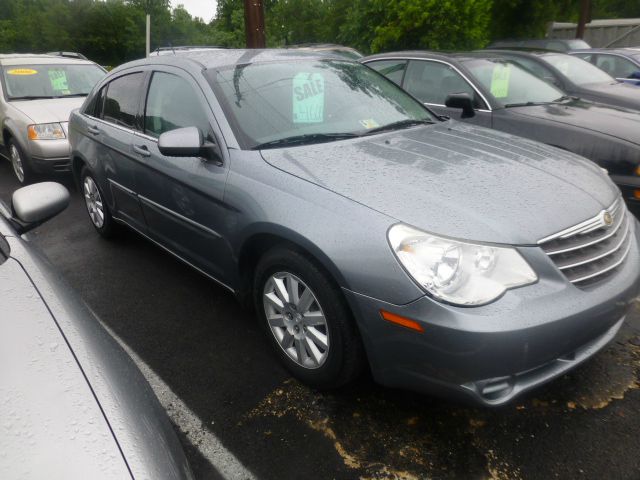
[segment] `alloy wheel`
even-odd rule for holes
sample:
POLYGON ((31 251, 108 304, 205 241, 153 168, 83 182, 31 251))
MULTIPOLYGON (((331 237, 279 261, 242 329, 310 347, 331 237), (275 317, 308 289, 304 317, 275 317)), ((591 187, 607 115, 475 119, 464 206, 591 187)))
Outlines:
POLYGON ((11 143, 10 150, 10 157, 12 166, 15 174, 20 183, 23 183, 25 179, 24 168, 22 159, 19 151, 15 145, 11 143))
POLYGON ((92 177, 88 176, 84 178, 83 186, 84 196, 87 209, 92 222, 97 228, 102 228, 104 224, 104 218, 105 218, 102 198, 95 182, 92 177))
POLYGON ((265 313, 269 328, 280 346, 290 359, 300 366, 309 369, 315 369, 321 367, 327 359, 330 346, 328 325, 321 306, 312 290, 299 278, 289 272, 278 272, 269 277, 265 285, 263 293, 263 302, 265 313))

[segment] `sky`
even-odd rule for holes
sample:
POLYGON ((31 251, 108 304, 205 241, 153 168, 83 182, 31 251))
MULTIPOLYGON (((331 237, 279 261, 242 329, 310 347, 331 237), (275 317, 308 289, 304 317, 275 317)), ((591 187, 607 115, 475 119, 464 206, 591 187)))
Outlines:
POLYGON ((171 5, 175 8, 181 3, 185 8, 193 17, 197 16, 203 18, 204 21, 208 23, 212 19, 215 14, 217 1, 215 0, 171 0, 171 5))

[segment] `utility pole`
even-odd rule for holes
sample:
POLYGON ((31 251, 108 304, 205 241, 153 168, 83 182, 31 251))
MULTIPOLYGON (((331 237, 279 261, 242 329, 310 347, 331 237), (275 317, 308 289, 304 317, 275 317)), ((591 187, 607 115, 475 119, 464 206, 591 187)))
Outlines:
POLYGON ((148 12, 146 15, 146 51, 145 49, 146 54, 146 58, 149 58, 150 52, 150 15, 148 12))
POLYGON ((244 0, 245 25, 246 39, 246 44, 247 48, 265 48, 266 44, 265 37, 264 10, 263 0, 244 0))
POLYGON ((580 14, 578 23, 576 31, 576 38, 583 39, 585 31, 585 26, 590 20, 590 0, 581 0, 580 9, 580 14))

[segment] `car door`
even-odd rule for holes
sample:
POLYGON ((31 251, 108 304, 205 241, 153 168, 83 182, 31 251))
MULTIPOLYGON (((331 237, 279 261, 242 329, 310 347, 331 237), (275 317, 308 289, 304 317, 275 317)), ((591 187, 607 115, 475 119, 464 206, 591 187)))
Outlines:
POLYGON ((184 71, 167 67, 166 71, 153 71, 149 80, 143 114, 143 132, 134 133, 133 146, 139 162, 137 177, 138 196, 146 221, 149 236, 181 258, 216 279, 223 281, 225 276, 221 266, 229 251, 222 234, 228 211, 223 202, 224 189, 229 165, 221 159, 208 159, 197 157, 166 157, 158 150, 158 138, 162 133, 179 128, 195 126, 200 129, 206 141, 219 144, 221 138, 204 93, 192 77, 184 71))
POLYGON ((451 118, 491 128, 491 112, 488 106, 479 93, 461 73, 457 68, 450 64, 441 61, 429 60, 410 60, 403 78, 403 88, 421 101, 432 110, 441 115, 445 115, 451 118), (446 107, 445 102, 447 96, 455 93, 467 93, 472 99, 476 115, 470 118, 462 118, 462 110, 446 107))
POLYGON ((119 76, 101 88, 97 96, 93 112, 86 123, 87 133, 96 143, 95 156, 101 172, 96 172, 97 177, 107 181, 101 188, 108 188, 111 194, 114 215, 140 231, 145 231, 145 222, 136 194, 135 172, 137 160, 131 148, 134 132, 140 129, 140 122, 138 114, 145 76, 145 72, 132 72, 119 76))

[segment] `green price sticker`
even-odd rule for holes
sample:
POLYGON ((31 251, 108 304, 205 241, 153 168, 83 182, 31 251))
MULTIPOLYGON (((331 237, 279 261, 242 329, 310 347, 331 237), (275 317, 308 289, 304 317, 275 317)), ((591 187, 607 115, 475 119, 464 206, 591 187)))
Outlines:
POLYGON ((494 97, 499 98, 505 98, 508 96, 510 75, 511 70, 509 66, 505 65, 497 64, 494 68, 492 76, 491 87, 491 93, 494 97))
POLYGON ((49 70, 48 74, 51 84, 51 86, 54 91, 60 91, 64 92, 69 90, 67 78, 65 71, 61 70, 49 70))
POLYGON ((293 79, 293 114, 292 112, 293 123, 319 123, 323 122, 324 116, 324 79, 321 74, 315 73, 311 74, 307 73, 299 73, 293 79))

